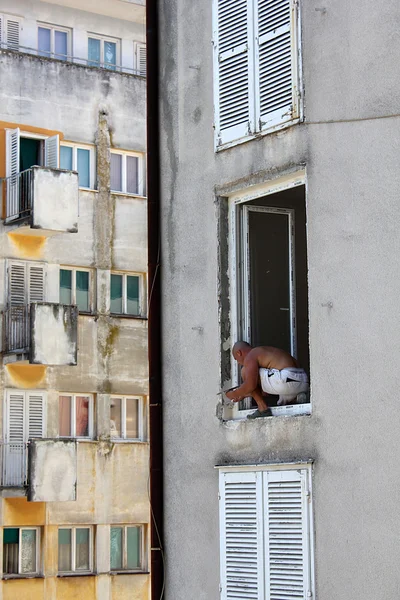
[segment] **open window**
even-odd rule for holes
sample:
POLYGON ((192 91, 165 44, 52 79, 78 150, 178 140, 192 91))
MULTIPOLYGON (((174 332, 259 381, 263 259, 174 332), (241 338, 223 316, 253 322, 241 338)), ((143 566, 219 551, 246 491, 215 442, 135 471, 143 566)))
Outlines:
MULTIPOLYGON (((296 358, 300 366, 309 374, 308 311, 307 257, 306 226, 305 185, 298 185, 278 192, 265 194, 243 202, 233 201, 231 207, 232 234, 231 239, 231 300, 233 307, 232 333, 234 340, 244 340, 255 346, 275 346, 288 352, 296 358)), ((295 400, 288 406, 277 407, 278 396, 268 396, 268 402, 274 415, 283 414, 301 414, 310 412, 309 401, 300 405, 295 400)), ((250 397, 239 403, 233 410, 234 416, 243 418, 257 406, 250 397)), ((240 372, 237 363, 232 361, 232 384, 241 383, 240 372)))

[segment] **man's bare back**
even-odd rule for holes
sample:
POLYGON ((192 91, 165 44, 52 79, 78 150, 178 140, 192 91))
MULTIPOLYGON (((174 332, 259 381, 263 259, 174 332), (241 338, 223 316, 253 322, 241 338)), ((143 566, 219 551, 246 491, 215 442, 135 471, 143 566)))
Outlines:
POLYGON ((246 357, 245 364, 248 360, 252 361, 256 358, 259 368, 275 369, 280 370, 292 367, 298 368, 298 362, 290 354, 283 350, 269 346, 260 346, 252 349, 246 357))

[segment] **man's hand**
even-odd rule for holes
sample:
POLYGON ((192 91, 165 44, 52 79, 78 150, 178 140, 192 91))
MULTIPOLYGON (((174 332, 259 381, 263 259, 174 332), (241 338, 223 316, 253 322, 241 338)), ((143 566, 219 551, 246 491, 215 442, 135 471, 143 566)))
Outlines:
POLYGON ((239 402, 243 398, 242 396, 237 394, 237 390, 238 388, 234 389, 236 390, 232 390, 225 393, 227 394, 225 394, 228 399, 234 402, 239 402))

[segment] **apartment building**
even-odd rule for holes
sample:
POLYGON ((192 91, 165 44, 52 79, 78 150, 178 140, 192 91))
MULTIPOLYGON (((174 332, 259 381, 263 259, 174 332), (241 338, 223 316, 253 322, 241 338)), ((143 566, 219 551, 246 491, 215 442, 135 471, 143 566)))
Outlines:
POLYGON ((400 327, 396 314, 400 287, 398 275, 399 233, 399 148, 398 71, 400 7, 398 3, 301 0, 173 0, 159 4, 159 78, 152 88, 154 112, 158 91, 160 102, 161 196, 161 264, 162 376, 164 413, 166 590, 168 599, 303 600, 358 600, 397 597, 400 583, 397 566, 400 544, 398 511, 399 403, 393 360, 399 347, 400 327), (282 348, 293 354, 310 375, 311 400, 282 407, 270 396, 273 417, 246 419, 256 407, 250 398, 231 406, 222 391, 240 383, 239 368, 230 353, 236 340, 282 348))
POLYGON ((147 235, 145 97, 145 7, 142 1, 107 0, 82 4, 73 0, 5 2, 1 4, 0 94, 0 173, 2 185, 2 211, 0 229, 0 294, 2 333, 0 381, 2 398, 1 421, 1 493, 0 594, 1 598, 60 599, 146 599, 150 597, 148 372, 147 365, 147 235))

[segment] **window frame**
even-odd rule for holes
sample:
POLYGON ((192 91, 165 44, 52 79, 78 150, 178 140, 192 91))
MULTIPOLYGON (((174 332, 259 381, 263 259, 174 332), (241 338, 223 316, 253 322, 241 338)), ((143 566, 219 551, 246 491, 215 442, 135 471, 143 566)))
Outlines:
MULTIPOLYGON (((83 393, 59 392, 58 397, 58 411, 60 406, 60 397, 64 397, 66 396, 71 398, 70 424, 71 426, 71 435, 67 436, 58 434, 57 438, 64 439, 73 439, 85 441, 86 440, 93 439, 94 435, 94 395, 91 393, 83 393), (88 431, 88 436, 76 436, 76 397, 83 397, 89 399, 89 408, 88 431)), ((58 430, 59 428, 59 420, 58 422, 58 430)))
POLYGON ((77 153, 78 149, 89 150, 89 180, 90 187, 79 186, 79 189, 92 191, 97 189, 96 187, 97 183, 96 178, 96 147, 92 145, 86 144, 81 144, 73 142, 66 141, 62 140, 64 141, 60 141, 60 159, 61 157, 61 147, 68 147, 72 148, 72 171, 78 172, 78 166, 77 153))
POLYGON ((37 24, 37 55, 46 58, 50 58, 56 60, 69 61, 72 57, 72 29, 65 27, 38 21, 37 24), (56 30, 67 34, 67 54, 65 55, 55 54, 55 34, 56 30), (43 54, 39 54, 46 52, 39 49, 39 28, 47 29, 50 30, 50 50, 49 55, 43 54), (58 58, 61 56, 65 56, 65 58, 58 58))
POLYGON ((143 153, 139 152, 111 148, 111 154, 122 155, 121 168, 122 191, 113 190, 111 186, 111 179, 110 182, 110 192, 113 194, 118 194, 128 196, 141 197, 145 198, 145 157, 143 153), (127 192, 127 169, 126 167, 127 157, 131 157, 138 158, 138 193, 127 192))
MULTIPOLYGON (((121 412, 120 416, 121 420, 121 436, 114 436, 110 435, 111 439, 120 442, 142 442, 144 437, 144 397, 136 395, 124 395, 112 394, 110 397, 110 402, 114 399, 121 399, 121 412), (138 438, 131 438, 126 436, 126 400, 133 399, 138 401, 138 438)), ((111 403, 110 405, 110 422, 111 420, 111 403)))
POLYGON ((58 576, 66 576, 70 574, 90 574, 94 572, 94 527, 91 525, 77 525, 71 526, 58 526, 57 531, 57 535, 60 530, 71 530, 71 570, 67 571, 59 571, 59 547, 60 545, 57 537, 57 571, 58 576), (76 529, 89 529, 89 570, 76 570, 76 529))
POLYGON ((121 316, 133 318, 145 318, 146 307, 145 304, 145 274, 141 273, 130 272, 114 271, 110 271, 110 292, 109 296, 110 302, 110 315, 115 316, 121 316), (127 276, 139 277, 139 310, 137 315, 132 313, 127 312, 127 276), (122 276, 122 313, 116 313, 111 311, 111 275, 118 275, 122 276))
POLYGON ((121 71, 121 48, 122 46, 120 38, 115 38, 111 36, 104 35, 91 32, 87 32, 87 65, 91 67, 98 68, 104 68, 108 70, 117 71, 121 71), (100 61, 98 65, 92 65, 88 63, 96 62, 89 59, 89 39, 95 39, 100 40, 100 61), (104 61, 104 42, 116 43, 116 64, 106 63, 104 61))
MULTIPOLYGON (((269 596, 269 570, 268 549, 270 541, 273 537, 268 530, 268 518, 265 514, 268 503, 268 474, 272 475, 272 484, 279 484, 279 472, 282 472, 281 481, 291 482, 296 480, 297 473, 302 505, 301 516, 303 529, 302 534, 303 552, 302 556, 305 567, 303 568, 304 584, 308 589, 306 594, 315 597, 315 558, 314 535, 313 484, 313 465, 312 461, 302 462, 296 463, 286 463, 236 466, 232 465, 219 465, 215 467, 219 472, 219 491, 218 495, 219 503, 220 553, 220 583, 221 599, 226 600, 226 588, 224 584, 227 578, 226 567, 223 560, 225 553, 225 537, 226 533, 225 520, 227 513, 224 503, 225 488, 225 480, 230 476, 245 484, 253 479, 256 503, 257 523, 257 570, 259 591, 263 598, 269 596), (261 520, 257 515, 262 515, 261 520)), ((245 495, 248 496, 248 491, 244 489, 245 495)))
MULTIPOLYGON (((89 311, 83 311, 79 310, 79 314, 86 315, 92 315, 95 311, 96 305, 95 298, 96 300, 95 289, 95 273, 92 268, 82 267, 76 267, 72 266, 60 265, 59 270, 72 271, 71 282, 72 285, 71 290, 71 304, 78 306, 76 302, 76 271, 89 272, 89 311)), ((60 280, 59 283, 59 300, 61 300, 61 293, 60 280)))
POLYGON ((18 573, 2 573, 2 577, 3 579, 19 577, 23 577, 30 578, 33 576, 39 576, 41 573, 41 557, 40 553, 41 539, 41 527, 29 526, 19 526, 15 527, 11 526, 3 526, 3 554, 4 552, 4 531, 7 529, 18 529, 18 573), (22 546, 21 542, 23 530, 32 530, 36 531, 36 567, 35 571, 29 572, 21 572, 21 556, 22 546))
MULTIPOLYGON (((228 201, 228 259, 230 311, 230 328, 232 345, 241 338, 241 298, 246 297, 246 293, 241 285, 244 280, 240 273, 239 265, 241 253, 240 240, 243 236, 239 216, 239 211, 246 203, 283 191, 299 186, 306 186, 306 170, 300 170, 262 183, 249 188, 245 188, 225 195, 228 201)), ((312 397, 310 402, 305 404, 271 407, 272 416, 309 415, 312 411, 312 397)), ((248 415, 254 412, 254 408, 248 409, 240 409, 238 403, 232 405, 224 405, 223 420, 233 420, 246 419, 248 415)), ((241 383, 239 366, 230 353, 230 360, 231 386, 236 387, 241 383)))
MULTIPOLYGON (((292 83, 293 115, 289 118, 283 119, 276 116, 270 124, 261 123, 260 104, 259 92, 256 88, 259 78, 259 70, 255 67, 259 62, 259 45, 258 22, 256 18, 257 10, 257 0, 248 0, 247 12, 251 17, 251 22, 247 21, 247 45, 249 53, 248 66, 249 117, 246 134, 239 133, 237 138, 222 140, 219 124, 220 105, 219 98, 219 51, 218 28, 218 0, 213 0, 212 7, 213 49, 213 94, 214 116, 214 151, 217 152, 297 124, 304 119, 302 55, 301 14, 299 0, 290 0, 291 61, 293 73, 292 83)), ((243 124, 235 126, 243 131, 243 124)))
POLYGON ((114 528, 122 528, 122 565, 127 565, 127 528, 138 528, 140 531, 140 567, 136 569, 129 569, 126 567, 122 566, 122 568, 114 569, 111 568, 111 547, 110 550, 110 573, 142 573, 146 571, 145 562, 145 524, 120 524, 114 523, 110 525, 110 547, 111 545, 111 530, 114 528))

